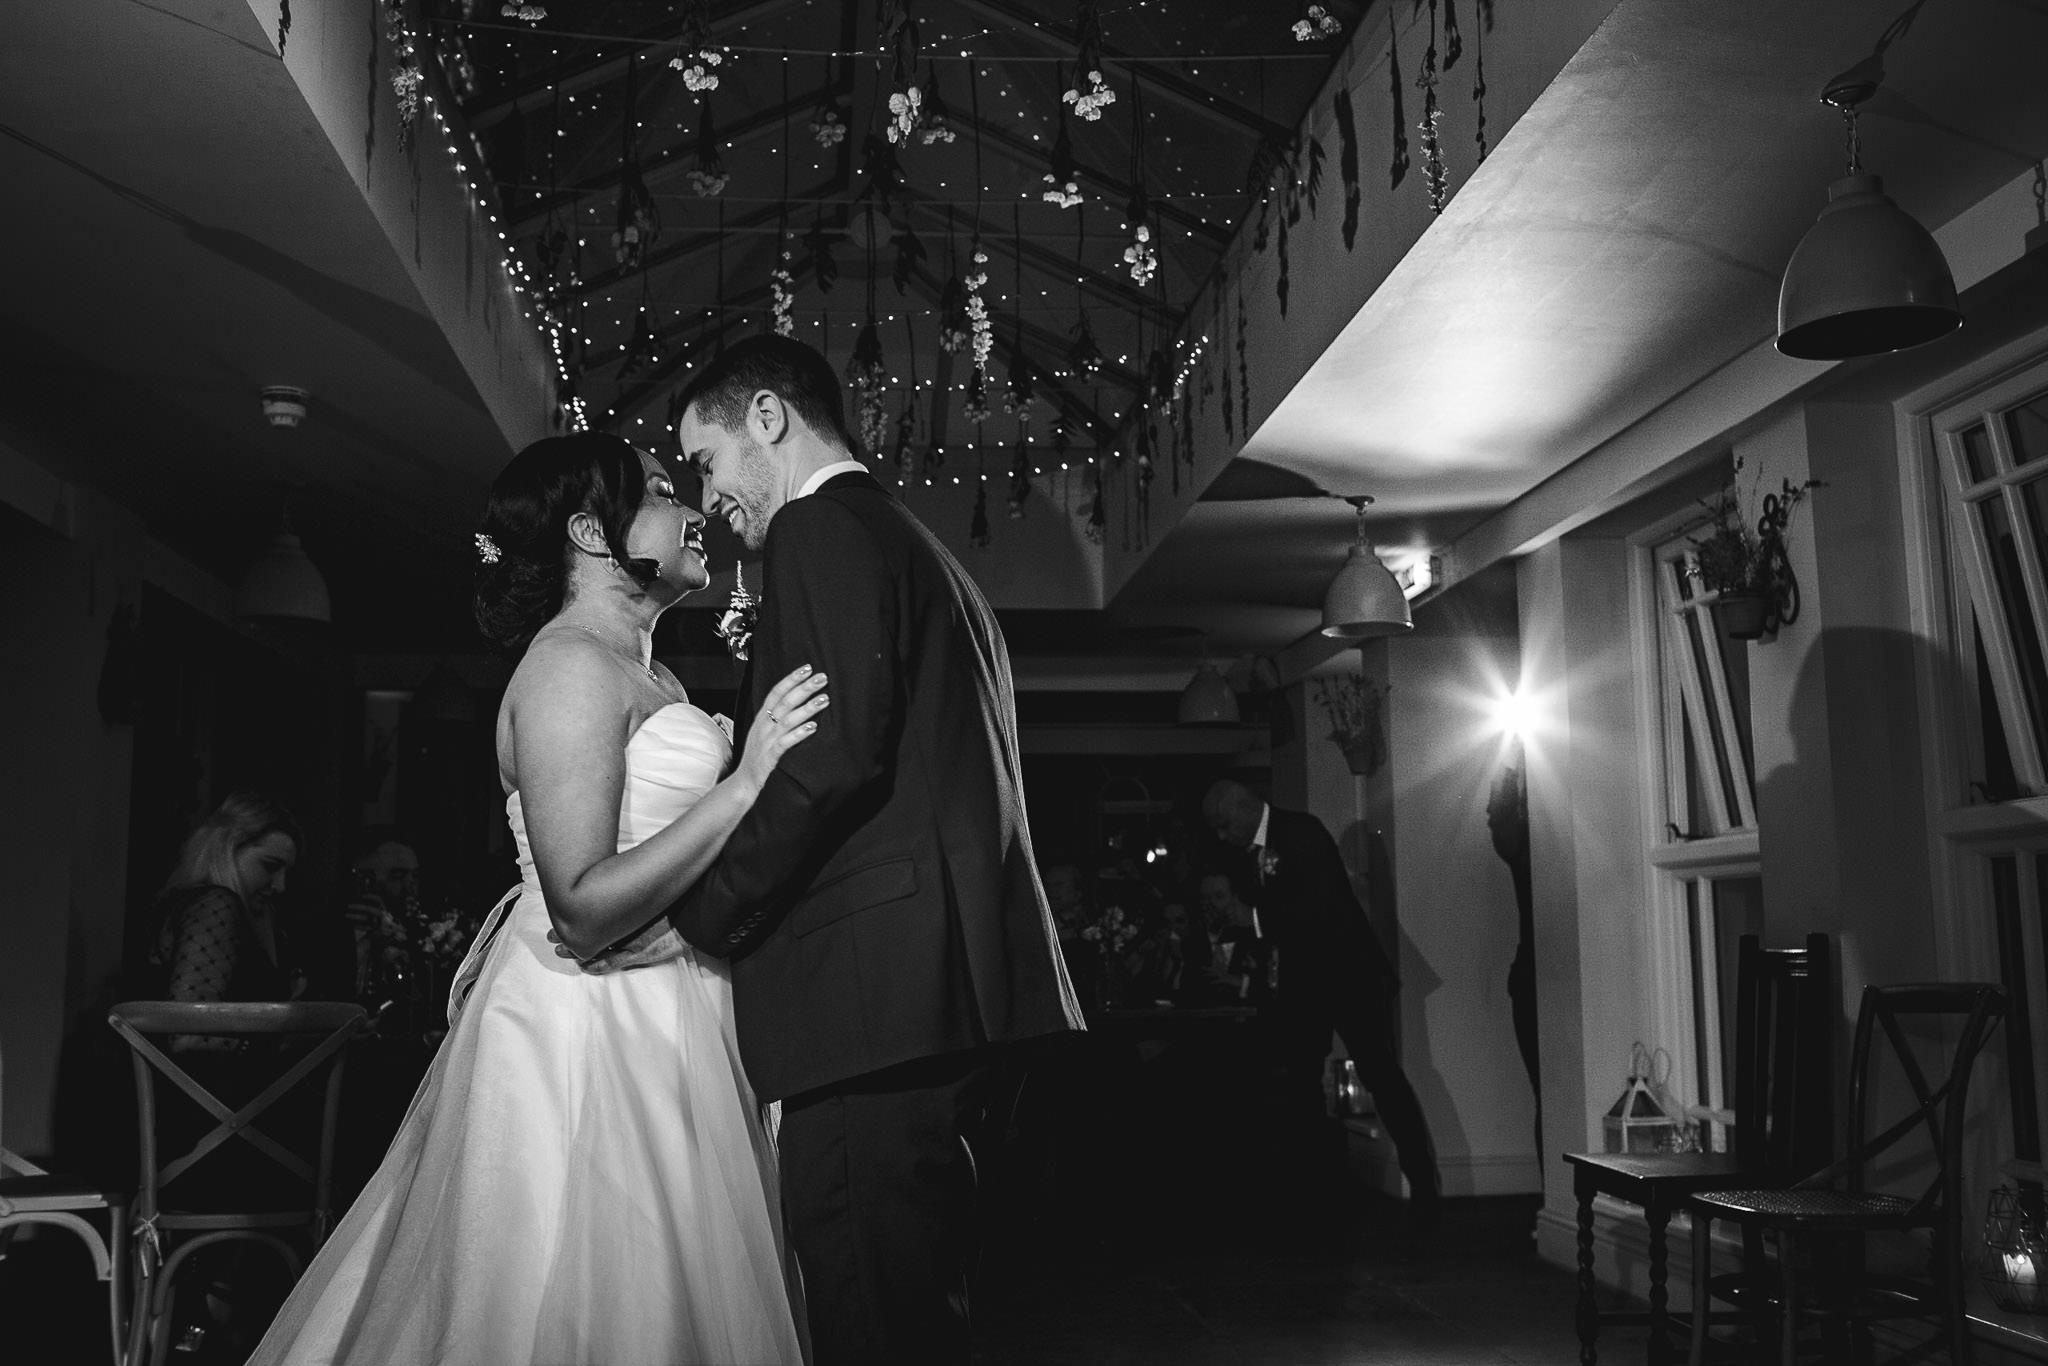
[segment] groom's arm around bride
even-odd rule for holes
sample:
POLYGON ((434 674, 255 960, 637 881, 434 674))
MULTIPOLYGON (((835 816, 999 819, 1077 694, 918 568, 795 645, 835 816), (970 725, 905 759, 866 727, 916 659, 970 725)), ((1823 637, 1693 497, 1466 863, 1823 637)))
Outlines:
POLYGON ((715 863, 670 912, 673 923, 699 949, 732 957, 739 1049, 758 1094, 784 1102, 781 1141, 788 1224, 804 1273, 818 1366, 847 1361, 966 1361, 965 1274, 972 1246, 973 1160, 966 1148, 1000 1046, 1081 1027, 1029 845, 1008 654, 993 612, 962 566, 898 500, 853 460, 836 376, 821 354, 796 342, 760 336, 728 349, 685 392, 678 438, 704 480, 706 512, 721 516, 764 559, 762 601, 739 705, 741 726, 750 723, 763 683, 806 661, 830 678, 833 700, 814 736, 785 757, 715 863))

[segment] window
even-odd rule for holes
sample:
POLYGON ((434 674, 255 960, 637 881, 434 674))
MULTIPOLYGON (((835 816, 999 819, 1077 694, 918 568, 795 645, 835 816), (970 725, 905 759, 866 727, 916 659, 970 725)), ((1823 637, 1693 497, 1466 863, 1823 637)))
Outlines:
MULTIPOLYGON (((1731 1073, 1737 944, 1743 933, 1761 933, 1762 899, 1756 822, 1747 642, 1727 639, 1717 626, 1711 600, 1690 571, 1695 559, 1691 541, 1703 523, 1696 517, 1646 535, 1640 564, 1639 633, 1644 716, 1660 740, 1649 760, 1655 771, 1648 789, 1660 794, 1662 818, 1650 837, 1652 1018, 1657 1043, 1671 1056, 1670 1088, 1679 1103, 1723 1111, 1732 1101, 1731 1073)), ((1703 1127, 1702 1138, 1710 1147, 1726 1146, 1727 1132, 1719 1125, 1703 1127)))
POLYGON ((1964 642, 1978 668, 1978 693, 1983 702, 1975 782, 1981 796, 1995 801, 2048 792, 2048 599, 2048 395, 2036 370, 2029 385, 2007 386, 1935 419, 1935 441, 1952 501, 1952 522, 1967 584, 1973 640, 1964 642))
POLYGON ((1686 534, 1659 545, 1653 555, 1657 594, 1657 635, 1664 739, 1666 833, 1675 839, 1724 834, 1755 827, 1747 643, 1728 639, 1717 629, 1710 600, 1691 571, 1696 558, 1686 534))

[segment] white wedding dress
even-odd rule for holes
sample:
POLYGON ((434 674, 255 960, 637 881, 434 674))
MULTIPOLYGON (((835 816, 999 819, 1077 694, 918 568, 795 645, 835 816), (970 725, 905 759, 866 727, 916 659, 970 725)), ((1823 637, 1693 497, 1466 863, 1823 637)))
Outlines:
MULTIPOLYGON (((795 1276, 782 1241, 773 1137, 743 1073, 733 1033, 729 971, 722 961, 691 955, 654 967, 595 977, 555 954, 516 791, 506 802, 524 881, 481 932, 464 973, 476 977, 380 1168, 307 1270, 250 1363, 374 1366, 797 1366, 805 1357, 795 1276)), ((680 702, 655 712, 629 740, 617 846, 624 851, 674 821, 722 775, 732 751, 724 734, 702 710, 680 702)))

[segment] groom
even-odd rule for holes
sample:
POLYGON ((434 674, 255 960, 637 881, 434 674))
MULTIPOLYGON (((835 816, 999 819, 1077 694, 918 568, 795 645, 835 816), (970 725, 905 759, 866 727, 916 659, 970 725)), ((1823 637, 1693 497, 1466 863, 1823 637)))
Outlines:
POLYGON ((787 754, 711 869, 670 912, 672 924, 698 949, 732 958, 738 1040, 749 1077, 762 1099, 783 1101, 780 1145, 787 1227, 802 1270, 817 1364, 967 1362, 967 1280, 972 1251, 975 1159, 968 1145, 1002 1045, 1083 1027, 1035 867, 1027 825, 1008 652, 991 608, 953 555, 854 459, 837 379, 823 355, 794 340, 761 335, 717 356, 680 396, 679 442, 703 483, 705 508, 764 558, 765 584, 737 709, 744 729, 770 684, 805 662, 828 675, 832 701, 815 735, 787 754))

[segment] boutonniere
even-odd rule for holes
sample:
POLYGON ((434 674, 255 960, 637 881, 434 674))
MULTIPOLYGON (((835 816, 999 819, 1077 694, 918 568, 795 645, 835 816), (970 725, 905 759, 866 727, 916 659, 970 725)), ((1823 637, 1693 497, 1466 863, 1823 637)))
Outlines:
POLYGON ((736 586, 715 626, 715 634, 724 641, 733 658, 742 661, 748 660, 750 642, 758 615, 760 600, 746 590, 741 575, 736 567, 736 586))
POLYGON ((1269 850, 1261 850, 1258 860, 1261 878, 1270 878, 1276 874, 1279 866, 1279 861, 1277 855, 1269 850))

